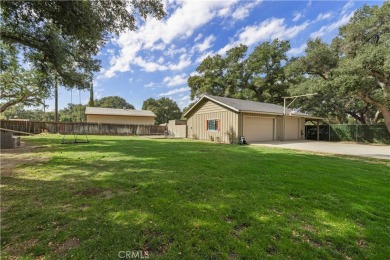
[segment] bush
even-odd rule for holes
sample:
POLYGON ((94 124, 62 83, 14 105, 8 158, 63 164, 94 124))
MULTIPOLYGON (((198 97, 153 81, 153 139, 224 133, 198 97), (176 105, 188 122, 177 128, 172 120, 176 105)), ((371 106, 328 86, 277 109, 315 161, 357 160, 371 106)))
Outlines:
POLYGON ((225 133, 228 137, 229 143, 231 144, 235 143, 237 139, 237 135, 233 128, 234 127, 230 127, 229 131, 228 131, 225 133))

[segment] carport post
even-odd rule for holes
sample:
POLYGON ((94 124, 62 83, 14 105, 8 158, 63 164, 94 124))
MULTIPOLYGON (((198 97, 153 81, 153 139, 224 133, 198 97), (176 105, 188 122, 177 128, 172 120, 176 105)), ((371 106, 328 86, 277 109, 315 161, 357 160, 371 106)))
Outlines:
POLYGON ((317 141, 319 141, 319 120, 316 121, 317 135, 317 141))

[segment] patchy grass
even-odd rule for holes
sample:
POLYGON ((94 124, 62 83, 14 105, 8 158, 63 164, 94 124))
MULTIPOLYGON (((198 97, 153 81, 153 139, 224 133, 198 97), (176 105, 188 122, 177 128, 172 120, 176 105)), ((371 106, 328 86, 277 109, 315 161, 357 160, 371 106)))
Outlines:
POLYGON ((212 258, 236 259, 283 258, 361 258, 386 259, 390 254, 390 176, 388 164, 374 160, 341 158, 260 147, 217 144, 193 141, 120 137, 92 136, 90 144, 61 145, 59 136, 50 135, 27 138, 31 143, 42 148, 29 151, 30 158, 46 158, 34 164, 27 163, 2 176, 1 185, 2 232, 1 236, 2 258, 9 258, 118 258, 118 251, 147 250, 151 258, 182 258, 189 259, 212 258))

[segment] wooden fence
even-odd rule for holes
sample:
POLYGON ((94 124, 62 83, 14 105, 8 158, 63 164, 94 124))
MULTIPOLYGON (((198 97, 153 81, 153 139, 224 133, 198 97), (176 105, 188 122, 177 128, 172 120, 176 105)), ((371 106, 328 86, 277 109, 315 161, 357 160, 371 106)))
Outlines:
POLYGON ((6 129, 37 134, 44 132, 66 134, 85 134, 108 135, 164 135, 166 130, 166 126, 152 125, 141 125, 109 124, 87 123, 81 123, 61 122, 57 123, 51 122, 13 120, 0 120, 0 127, 6 129))

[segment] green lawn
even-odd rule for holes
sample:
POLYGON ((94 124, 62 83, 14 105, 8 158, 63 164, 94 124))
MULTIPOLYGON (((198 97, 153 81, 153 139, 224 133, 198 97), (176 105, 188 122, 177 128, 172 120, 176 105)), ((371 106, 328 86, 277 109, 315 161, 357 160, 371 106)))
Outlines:
POLYGON ((143 250, 149 252, 149 258, 213 259, 308 258, 355 258, 388 259, 390 252, 390 173, 388 164, 374 160, 341 158, 259 147, 217 144, 187 140, 151 139, 124 137, 90 136, 91 144, 60 145, 61 136, 49 135, 24 138, 33 144, 44 147, 34 149, 31 156, 47 159, 38 161, 34 164, 20 165, 13 174, 2 176, 1 185, 2 230, 1 237, 2 257, 37 258, 79 258, 116 259, 119 251, 143 250))

